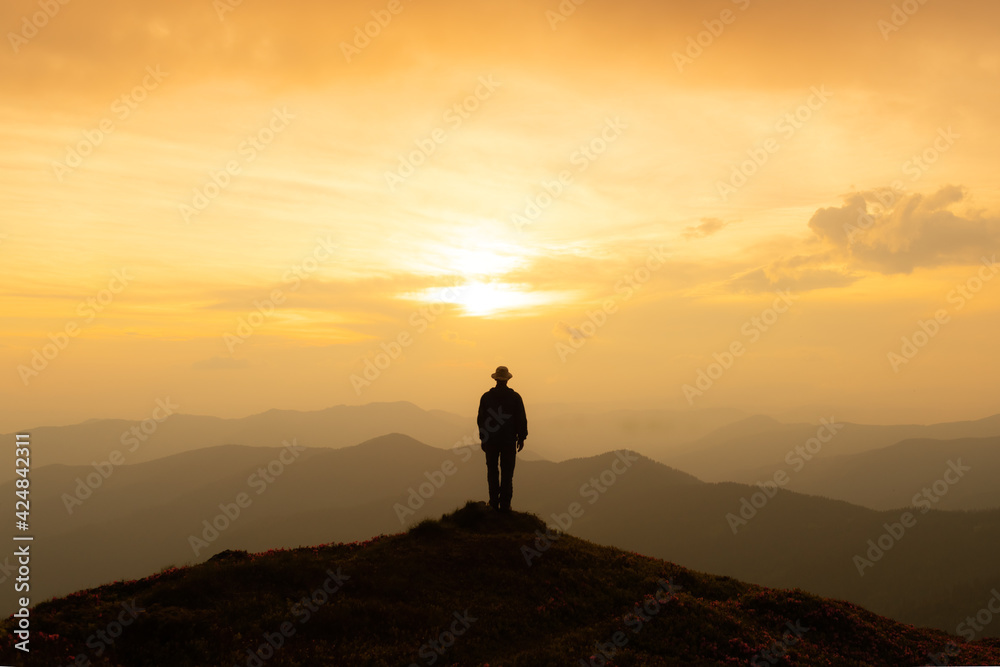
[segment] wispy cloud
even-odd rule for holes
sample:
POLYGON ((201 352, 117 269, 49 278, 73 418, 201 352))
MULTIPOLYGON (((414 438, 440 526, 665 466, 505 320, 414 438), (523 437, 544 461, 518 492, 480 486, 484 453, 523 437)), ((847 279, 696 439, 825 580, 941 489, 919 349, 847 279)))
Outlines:
POLYGON ((696 239, 711 236, 725 228, 729 223, 717 218, 705 218, 697 225, 687 227, 681 235, 686 239, 696 239))

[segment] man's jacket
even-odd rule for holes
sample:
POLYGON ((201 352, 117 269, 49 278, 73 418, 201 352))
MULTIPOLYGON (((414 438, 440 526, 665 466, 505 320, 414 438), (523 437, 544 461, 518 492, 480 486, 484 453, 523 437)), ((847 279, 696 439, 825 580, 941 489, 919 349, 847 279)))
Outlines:
POLYGON ((482 444, 503 444, 524 440, 527 436, 527 424, 523 400, 517 392, 505 386, 497 386, 482 394, 477 419, 482 444))

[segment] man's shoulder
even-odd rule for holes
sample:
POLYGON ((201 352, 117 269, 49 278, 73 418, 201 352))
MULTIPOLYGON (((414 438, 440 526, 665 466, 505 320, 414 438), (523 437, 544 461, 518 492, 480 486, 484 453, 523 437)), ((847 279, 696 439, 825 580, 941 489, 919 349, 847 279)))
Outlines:
POLYGON ((518 392, 507 386, 494 386, 484 393, 482 397, 484 399, 491 396, 495 397, 500 396, 521 398, 518 392))
POLYGON ((508 387, 505 398, 509 401, 513 400, 523 405, 523 400, 518 392, 508 387))

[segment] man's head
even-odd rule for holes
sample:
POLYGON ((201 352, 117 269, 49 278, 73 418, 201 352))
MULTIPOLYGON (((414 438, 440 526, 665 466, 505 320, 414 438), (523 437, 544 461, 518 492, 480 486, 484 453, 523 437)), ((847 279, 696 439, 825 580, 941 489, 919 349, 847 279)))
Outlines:
POLYGON ((495 372, 491 376, 495 381, 496 379, 498 385, 506 385, 507 381, 512 378, 512 374, 508 370, 506 366, 498 366, 495 372))

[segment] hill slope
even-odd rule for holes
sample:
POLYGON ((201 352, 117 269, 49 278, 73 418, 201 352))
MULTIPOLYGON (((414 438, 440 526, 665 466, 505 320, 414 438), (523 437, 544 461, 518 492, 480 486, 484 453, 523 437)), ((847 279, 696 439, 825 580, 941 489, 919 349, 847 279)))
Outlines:
MULTIPOLYGON (((518 461, 515 477, 515 507, 533 512, 577 537, 769 587, 802 589, 821 596, 845 599, 902 622, 957 632, 960 624, 988 603, 1000 578, 1000 510, 977 512, 913 511, 917 522, 896 539, 885 532, 901 521, 901 510, 881 512, 782 489, 761 507, 762 491, 754 486, 703 483, 684 473, 624 451, 562 462, 518 461), (874 540, 890 550, 875 553, 874 540), (566 513, 575 505, 579 511, 574 519, 566 513), (857 556, 869 559, 859 571, 857 556)), ((348 542, 402 530, 426 518, 438 517, 486 493, 482 452, 442 451, 397 434, 342 449, 304 449, 293 463, 272 470, 271 484, 261 485, 261 469, 280 459, 279 449, 231 446, 189 452, 151 462, 121 466, 70 515, 61 497, 86 470, 49 465, 33 472, 32 529, 42 548, 32 561, 34 599, 39 600, 125 578, 137 578, 167 566, 200 562, 224 550, 262 551, 335 541, 348 542), (249 496, 249 504, 231 521, 221 511, 231 512, 239 493, 249 496), (206 521, 220 528, 213 536, 206 521)), ((1000 621, 992 621, 977 636, 1000 636, 1000 621)), ((12 596, 1 600, 0 615, 14 611, 12 596)), ((0 557, 0 567, 17 568, 12 553, 0 557)), ((0 497, 14 491, 0 484, 0 497)))
MULTIPOLYGON (((118 466, 104 479, 91 467, 45 466, 32 471, 32 528, 37 539, 47 545, 34 560, 37 594, 42 599, 120 579, 138 577, 166 566, 199 561, 225 549, 260 550, 307 545, 329 540, 354 541, 398 530, 428 516, 437 516, 485 492, 479 447, 444 451, 399 434, 389 434, 355 446, 337 449, 303 448, 289 456, 283 449, 228 445, 185 452, 152 461, 118 466), (221 503, 231 505, 241 492, 251 500, 231 522, 212 543, 192 548, 191 536, 205 536, 204 522, 218 517, 221 503), (409 490, 429 484, 428 475, 444 485, 427 500, 414 496, 424 506, 401 517, 399 510, 412 501, 409 490), (97 480, 99 486, 87 487, 83 479, 97 480)), ((597 461, 579 460, 561 463, 522 461, 517 466, 525 487, 578 489, 580 482, 604 469, 597 461), (545 484, 531 481, 538 476, 545 484)), ((663 468, 657 483, 698 483, 687 474, 663 468)), ((14 610, 13 598, 0 599, 0 615, 14 610)), ((0 570, 17 566, 11 555, 0 555, 0 570)), ((14 494, 14 482, 0 483, 0 493, 14 494)))
MULTIPOLYGON (((900 624, 848 603, 827 600, 796 591, 773 590, 691 571, 672 564, 550 532, 538 518, 526 514, 497 515, 480 503, 471 503, 438 522, 426 521, 405 534, 377 538, 366 543, 328 545, 259 554, 226 551, 207 563, 183 569, 172 569, 140 581, 121 582, 41 604, 34 609, 31 658, 14 663, 28 666, 73 664, 146 666, 273 665, 497 665, 511 666, 600 664, 629 665, 680 665, 721 663, 877 665, 924 664, 943 657, 951 664, 1000 662, 1000 640, 967 642, 944 633, 900 624)), ((0 627, 0 660, 17 661, 9 618, 0 627)))

